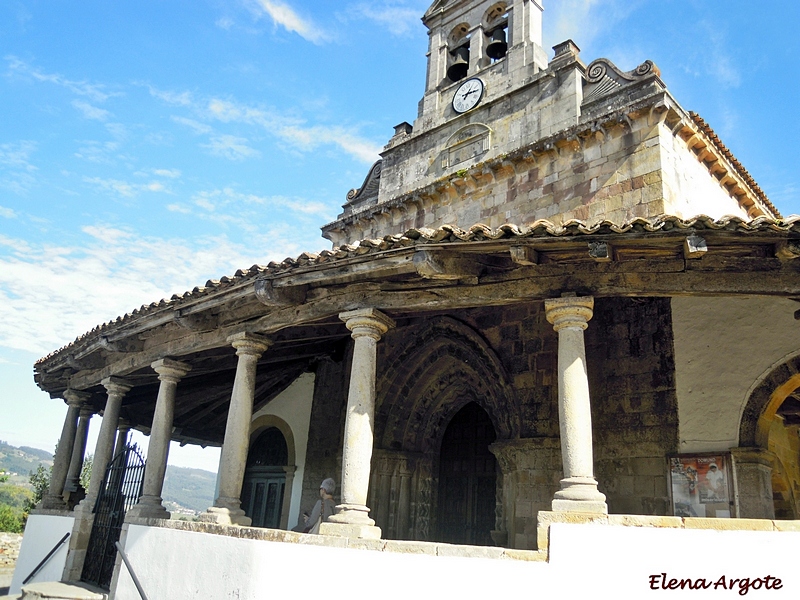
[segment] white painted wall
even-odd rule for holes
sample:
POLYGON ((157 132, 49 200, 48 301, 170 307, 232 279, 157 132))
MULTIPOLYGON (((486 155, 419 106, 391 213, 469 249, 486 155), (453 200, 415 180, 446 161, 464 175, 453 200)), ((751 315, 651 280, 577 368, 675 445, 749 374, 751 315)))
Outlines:
POLYGON ((800 325, 792 316, 800 306, 792 300, 762 297, 742 298, 721 297, 717 298, 677 297, 672 299, 672 310, 676 368, 680 445, 680 452, 725 451, 738 445, 739 425, 748 396, 758 383, 778 365, 800 352, 800 325))
MULTIPOLYGON (((16 594, 20 593, 23 581, 66 533, 71 533, 74 525, 74 517, 69 516, 42 515, 32 514, 28 519, 25 529, 19 556, 17 560, 12 582, 9 589, 10 594, 16 594)), ((52 581, 60 581, 65 565, 69 543, 69 537, 58 550, 29 583, 52 581)))
POLYGON ((291 492, 291 501, 287 528, 291 529, 297 525, 299 515, 304 471, 314 388, 315 377, 314 373, 304 373, 294 381, 291 385, 259 411, 253 415, 253 420, 264 415, 274 415, 284 420, 290 427, 294 436, 296 469, 291 492))
MULTIPOLYGON (((550 563, 497 559, 418 555, 243 539, 209 534, 130 525, 126 543, 127 554, 148 598, 186 600, 199 598, 249 600, 268 598, 344 597, 348 600, 407 600, 411 598, 606 598, 640 600, 651 596, 650 576, 666 572, 669 578, 700 577, 719 582, 719 577, 756 579, 767 575, 782 578, 782 589, 749 593, 750 597, 800 598, 800 574, 796 567, 796 551, 800 544, 800 532, 766 532, 663 529, 596 525, 552 525, 550 563)), ((739 597, 738 590, 672 590, 668 597, 739 597)), ((114 600, 140 600, 127 570, 122 569, 114 600)))

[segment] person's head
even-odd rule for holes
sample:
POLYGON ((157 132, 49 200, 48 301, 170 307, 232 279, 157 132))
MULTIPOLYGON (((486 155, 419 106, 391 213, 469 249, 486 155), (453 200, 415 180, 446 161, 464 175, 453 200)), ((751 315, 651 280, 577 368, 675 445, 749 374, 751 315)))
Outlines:
POLYGON ((713 463, 712 462, 709 466, 709 470, 713 472, 715 472, 717 469, 717 465, 713 463))
POLYGON ((333 496, 335 489, 336 485, 334 480, 331 478, 326 478, 320 485, 320 495, 333 496))

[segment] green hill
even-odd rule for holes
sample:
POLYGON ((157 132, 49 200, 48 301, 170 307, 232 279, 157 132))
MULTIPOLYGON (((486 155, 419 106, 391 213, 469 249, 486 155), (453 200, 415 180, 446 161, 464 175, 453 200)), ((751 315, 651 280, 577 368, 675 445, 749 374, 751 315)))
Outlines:
POLYGON ((3 441, 0 441, 0 470, 4 470, 8 473, 21 475, 27 480, 28 475, 31 471, 35 471, 40 463, 49 468, 53 463, 53 455, 49 452, 38 449, 25 446, 17 448, 3 441))
POLYGON ((165 502, 172 502, 182 507, 198 512, 204 511, 213 504, 216 479, 216 474, 199 469, 185 468, 168 465, 162 495, 165 502))

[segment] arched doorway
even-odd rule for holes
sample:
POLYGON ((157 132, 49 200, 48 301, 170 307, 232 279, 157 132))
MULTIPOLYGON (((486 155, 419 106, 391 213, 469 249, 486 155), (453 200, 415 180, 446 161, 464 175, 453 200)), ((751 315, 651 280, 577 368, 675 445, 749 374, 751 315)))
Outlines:
POLYGON ((242 508, 247 516, 251 518, 253 527, 279 528, 286 484, 286 467, 288 463, 288 449, 286 441, 280 430, 275 427, 269 427, 260 433, 251 447, 248 456, 242 491, 242 508))
POLYGON ((476 402, 470 402, 455 415, 447 426, 442 441, 440 457, 437 523, 437 540, 449 543, 477 545, 492 545, 491 531, 495 528, 496 498, 496 460, 488 446, 496 440, 496 433, 488 415, 476 402))

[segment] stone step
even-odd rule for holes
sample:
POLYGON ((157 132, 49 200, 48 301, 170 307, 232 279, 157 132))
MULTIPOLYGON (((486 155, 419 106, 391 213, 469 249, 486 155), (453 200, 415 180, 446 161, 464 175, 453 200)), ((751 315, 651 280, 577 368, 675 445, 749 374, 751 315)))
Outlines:
POLYGON ((22 586, 22 595, 15 597, 21 600, 107 600, 107 594, 93 591, 79 584, 75 584, 60 582, 40 582, 22 586))

